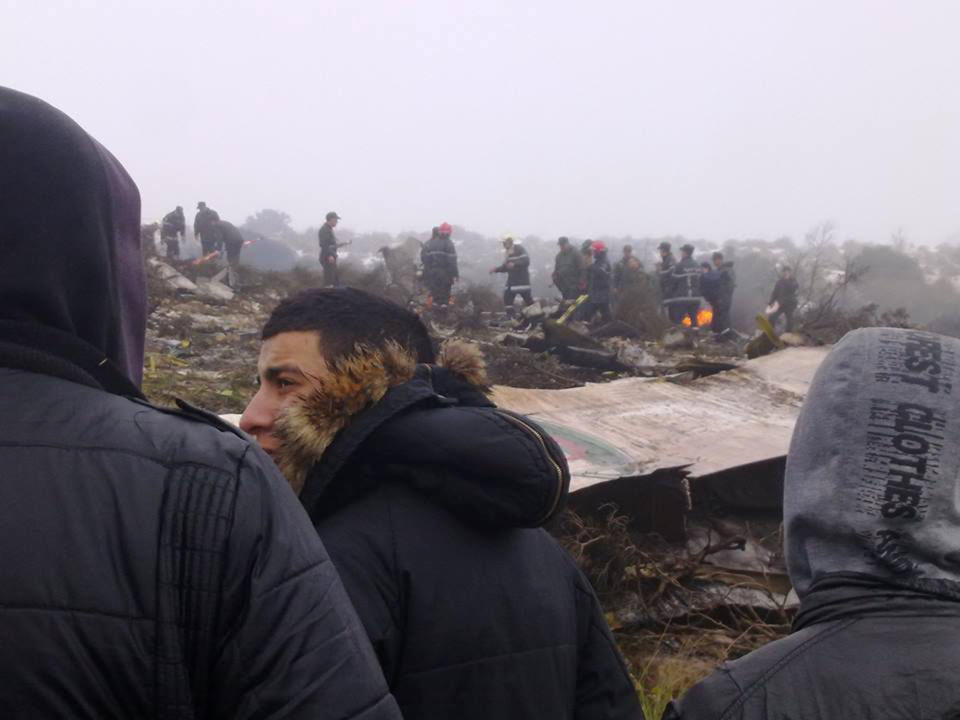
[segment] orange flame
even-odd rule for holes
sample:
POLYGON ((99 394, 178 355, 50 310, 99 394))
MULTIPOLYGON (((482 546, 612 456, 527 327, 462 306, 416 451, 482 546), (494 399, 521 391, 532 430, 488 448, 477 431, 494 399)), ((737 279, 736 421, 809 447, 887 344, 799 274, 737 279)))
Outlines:
MULTIPOLYGON (((698 326, 708 326, 711 324, 713 317, 713 312, 711 308, 706 307, 700 309, 697 314, 697 320, 698 326)), ((685 316, 682 321, 683 327, 691 327, 691 322, 689 316, 685 316)))

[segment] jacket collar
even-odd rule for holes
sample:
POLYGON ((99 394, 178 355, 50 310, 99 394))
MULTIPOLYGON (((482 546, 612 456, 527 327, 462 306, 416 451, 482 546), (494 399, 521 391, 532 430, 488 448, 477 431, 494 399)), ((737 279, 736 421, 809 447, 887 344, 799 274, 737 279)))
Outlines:
POLYGON ((288 408, 277 422, 276 432, 282 442, 282 449, 276 454, 279 466, 305 505, 312 504, 367 437, 391 418, 416 406, 456 404, 459 400, 446 395, 451 384, 460 386, 457 394, 473 395, 467 400, 473 404, 484 403, 488 385, 483 358, 476 346, 451 340, 442 347, 436 365, 418 365, 413 355, 393 343, 380 351, 359 347, 354 353, 336 363, 330 372, 320 378, 310 396, 288 408))

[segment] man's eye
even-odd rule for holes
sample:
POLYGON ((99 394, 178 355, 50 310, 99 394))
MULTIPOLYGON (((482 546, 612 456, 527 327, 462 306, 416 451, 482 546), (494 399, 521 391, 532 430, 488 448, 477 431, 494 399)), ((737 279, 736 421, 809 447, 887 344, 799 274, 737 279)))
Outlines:
POLYGON ((293 387, 295 383, 289 380, 282 378, 278 378, 277 383, 278 387, 283 388, 293 387))

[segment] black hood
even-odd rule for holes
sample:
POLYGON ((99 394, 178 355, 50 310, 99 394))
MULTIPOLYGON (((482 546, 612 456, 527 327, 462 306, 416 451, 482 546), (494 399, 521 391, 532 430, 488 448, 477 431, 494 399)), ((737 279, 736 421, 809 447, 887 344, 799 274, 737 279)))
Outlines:
POLYGON ((442 368, 420 365, 412 381, 390 389, 382 401, 356 417, 337 437, 308 477, 301 497, 314 519, 330 514, 383 481, 402 481, 472 524, 496 527, 540 527, 562 509, 569 486, 569 472, 563 453, 548 434, 527 418, 496 408, 476 389, 442 368))
POLYGON ((66 115, 35 97, 0 87, 0 357, 0 364, 17 366, 15 347, 35 356, 46 355, 75 366, 107 390, 122 393, 136 392, 142 378, 146 312, 146 284, 140 245, 140 196, 135 184, 115 158, 66 115))
POLYGON ((398 347, 361 351, 337 362, 332 373, 318 377, 313 395, 290 407, 278 422, 277 433, 284 443, 276 459, 313 520, 317 522, 384 482, 404 482, 471 523, 499 527, 538 527, 562 509, 571 480, 563 453, 550 436, 529 419, 495 407, 486 396, 486 380, 479 351, 462 343, 446 343, 436 365, 417 364, 412 356, 398 347))

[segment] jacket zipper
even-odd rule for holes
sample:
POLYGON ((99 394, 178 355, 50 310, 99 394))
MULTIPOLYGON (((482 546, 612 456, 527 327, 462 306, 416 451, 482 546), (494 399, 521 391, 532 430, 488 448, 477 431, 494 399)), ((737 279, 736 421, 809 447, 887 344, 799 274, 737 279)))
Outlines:
POLYGON ((498 409, 497 413, 512 423, 525 430, 536 438, 557 475, 557 486, 551 506, 547 513, 538 521, 537 526, 546 521, 556 510, 559 505, 562 498, 563 486, 563 471, 561 466, 552 456, 546 442, 540 432, 535 429, 515 415, 503 411, 498 409))

